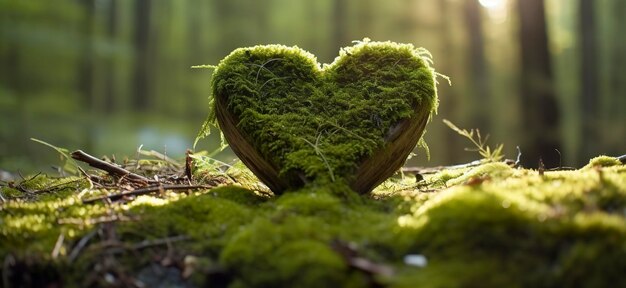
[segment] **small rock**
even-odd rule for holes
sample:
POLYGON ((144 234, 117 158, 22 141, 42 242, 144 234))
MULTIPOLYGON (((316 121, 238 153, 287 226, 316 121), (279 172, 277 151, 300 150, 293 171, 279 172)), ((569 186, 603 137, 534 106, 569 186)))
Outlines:
POLYGON ((424 255, 418 254, 409 254, 404 257, 404 263, 407 265, 419 267, 425 267, 428 263, 427 259, 424 255))

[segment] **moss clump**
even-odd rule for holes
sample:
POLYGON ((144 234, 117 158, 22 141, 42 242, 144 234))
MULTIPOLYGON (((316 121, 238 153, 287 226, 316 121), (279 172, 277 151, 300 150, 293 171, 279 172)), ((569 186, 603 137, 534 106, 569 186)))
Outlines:
POLYGON ((623 163, 620 160, 614 157, 606 156, 602 155, 604 156, 599 156, 592 159, 589 162, 585 167, 586 168, 590 168, 599 166, 602 167, 608 167, 617 165, 621 165, 623 163))
MULTIPOLYGON (((512 168, 498 162, 476 167, 442 172, 426 178, 420 186, 406 186, 402 178, 383 184, 372 198, 357 195, 344 183, 308 186, 300 191, 274 197, 260 196, 257 192, 231 185, 186 195, 167 192, 159 196, 142 196, 125 203, 82 205, 78 194, 85 183, 40 198, 28 199, 12 199, 0 205, 0 258, 8 259, 0 272, 16 287, 41 275, 41 286, 52 282, 71 287, 122 285, 109 279, 140 279, 153 284, 150 271, 156 266, 177 277, 167 280, 180 286, 279 287, 369 287, 378 285, 384 287, 626 287, 626 215, 626 165, 598 166, 572 171, 545 171, 542 175, 533 170, 512 168), (418 267, 405 262, 405 256, 419 254, 427 259, 427 265, 418 267), (61 232, 67 235, 55 260, 51 256, 61 232), (127 220, 99 223, 92 221, 113 215, 127 220), (70 255, 82 240, 90 236, 83 249, 71 259, 70 255), (192 258, 195 267, 188 279, 182 276, 188 265, 192 258), (368 270, 355 264, 364 262, 377 269, 368 270), (176 241, 157 242, 182 236, 176 241), (469 181, 478 178, 485 181, 469 181)), ((65 184, 65 179, 42 178, 37 181, 65 184)), ((11 188, 1 187, 3 193, 11 188)))
POLYGON ((247 287, 344 287, 352 285, 362 287, 368 283, 368 275, 350 269, 347 261, 340 252, 333 248, 333 241, 343 241, 354 244, 362 249, 363 256, 379 261, 386 261, 392 256, 399 257, 399 253, 395 252, 407 246, 408 241, 403 241, 403 233, 397 230, 395 222, 399 214, 388 213, 379 206, 366 200, 356 203, 340 199, 331 192, 320 190, 286 194, 272 203, 265 204, 271 212, 264 217, 258 218, 235 235, 225 247, 220 257, 220 263, 235 272, 240 283, 247 287))
POLYGON ((626 207, 626 175, 623 167, 599 168, 601 172, 583 169, 578 171, 547 172, 542 176, 532 170, 503 169, 494 171, 488 164, 472 170, 491 170, 491 180, 474 185, 462 184, 442 192, 424 205, 415 208, 412 213, 399 219, 402 226, 414 228, 415 236, 412 251, 422 254, 432 260, 427 267, 418 272, 398 278, 397 285, 407 287, 417 283, 430 283, 429 287, 471 286, 479 279, 483 279, 485 287, 517 286, 524 287, 598 287, 626 285, 626 279, 620 271, 625 267, 626 247, 626 219, 623 212, 626 207), (451 282, 443 278, 448 272, 458 276, 451 282))
POLYGON ((334 252, 328 243, 328 232, 321 230, 325 225, 318 219, 297 217, 293 219, 284 219, 280 225, 265 219, 258 219, 243 231, 237 234, 225 248, 220 258, 222 264, 236 271, 244 285, 255 287, 336 287, 341 286, 348 268, 341 256, 334 252), (302 273, 307 270, 312 273, 302 273))
POLYGON ((39 175, 28 179, 18 184, 19 188, 1 187, 0 191, 4 197, 10 197, 8 201, 0 204, 0 255, 12 253, 18 256, 35 255, 44 259, 50 259, 51 248, 62 233, 69 240, 74 239, 83 233, 89 225, 82 225, 82 221, 73 221, 94 215, 98 215, 104 212, 103 207, 87 207, 75 205, 81 201, 74 194, 87 187, 88 183, 83 179, 71 177, 63 178, 51 178, 44 175, 39 175), (63 226, 58 223, 65 223, 63 226))
MULTIPOLYGON (((249 168, 277 194, 287 189, 295 189, 312 182, 328 183, 341 180, 351 183, 357 181, 357 171, 365 160, 377 153, 389 153, 388 158, 400 160, 391 164, 390 173, 398 169, 421 135, 426 121, 437 105, 434 72, 424 51, 407 44, 365 41, 343 49, 333 63, 321 67, 313 55, 297 47, 269 45, 237 49, 220 62, 213 75, 212 86, 214 106, 210 122, 217 120, 232 148, 249 168), (400 138, 402 143, 386 151, 384 146, 400 138)), ((362 193, 367 192, 391 174, 378 167, 379 173, 367 177, 380 179, 357 190, 362 193)))
POLYGON ((129 211, 134 214, 144 215, 140 223, 130 223, 121 228, 122 233, 138 241, 149 239, 157 239, 166 236, 185 235, 197 240, 204 239, 197 248, 202 249, 208 252, 217 253, 213 248, 223 245, 225 239, 239 230, 241 226, 252 220, 255 216, 250 208, 254 206, 258 200, 253 192, 236 187, 226 187, 215 189, 216 191, 185 198, 168 205, 135 205, 129 211))

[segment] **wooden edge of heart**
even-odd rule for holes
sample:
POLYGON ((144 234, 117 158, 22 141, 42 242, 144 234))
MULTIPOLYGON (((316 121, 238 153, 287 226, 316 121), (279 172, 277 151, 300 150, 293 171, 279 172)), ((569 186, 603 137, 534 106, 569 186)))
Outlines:
POLYGON ((276 194, 280 194, 289 187, 290 184, 278 177, 279 173, 279 169, 274 165, 265 160, 262 156, 237 128, 240 120, 227 110, 227 103, 224 103, 224 97, 216 94, 215 101, 216 117, 220 128, 227 140, 233 151, 244 164, 271 190, 276 194))
POLYGON ((430 109, 423 109, 423 107, 416 107, 416 113, 410 118, 402 120, 391 130, 401 131, 399 136, 394 139, 388 139, 384 146, 375 152, 360 165, 356 173, 355 179, 350 185, 351 189, 360 194, 365 194, 370 192, 377 186, 390 177, 403 166, 408 156, 414 148, 422 135, 431 113, 430 109))

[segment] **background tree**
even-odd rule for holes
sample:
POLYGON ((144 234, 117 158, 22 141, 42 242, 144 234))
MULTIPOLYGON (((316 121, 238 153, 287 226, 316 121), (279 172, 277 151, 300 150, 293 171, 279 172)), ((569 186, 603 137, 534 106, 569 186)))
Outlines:
MULTIPOLYGON (((600 98, 598 94, 597 54, 598 54, 596 34, 595 5, 594 1, 590 0, 579 0, 579 23, 581 55, 581 105, 582 110, 581 112, 582 132, 580 136, 584 138, 595 139, 599 138, 596 127, 599 123, 598 118, 598 103, 600 98)), ((581 139, 582 146, 582 150, 580 154, 584 157, 592 157, 597 146, 593 141, 585 141, 585 139, 581 139)))
POLYGON ((467 91, 472 94, 473 102, 471 124, 482 131, 490 131, 489 122, 489 104, 490 100, 489 79, 485 57, 485 50, 481 12, 481 7, 478 0, 465 0, 464 11, 465 26, 467 30, 468 43, 467 70, 469 81, 469 86, 467 91))
MULTIPOLYGON (((526 166, 536 166, 540 155, 549 165, 558 165, 559 154, 553 149, 562 147, 563 165, 580 166, 597 154, 620 155, 624 153, 626 86, 622 71, 626 63, 626 41, 619 36, 626 24, 626 0, 595 1, 591 9, 580 7, 594 1, 540 0, 340 0, 204 1, 36 0, 0 0, 0 170, 44 170, 56 161, 56 155, 28 138, 39 138, 62 147, 87 149, 96 154, 132 155, 139 145, 175 156, 184 155, 206 114, 211 70, 189 68, 194 64, 216 64, 236 47, 273 43, 299 46, 314 53, 322 63, 332 62, 340 47, 365 37, 375 40, 403 42, 426 48, 432 52, 437 70, 451 77, 454 86, 449 87, 440 79, 440 112, 427 128, 426 140, 430 143, 432 156, 429 163, 419 152, 409 165, 442 165, 475 160, 477 155, 463 151, 466 144, 440 121, 444 117, 465 128, 481 128, 481 132, 492 135, 490 144, 504 143, 507 157, 515 157, 515 146, 521 146, 526 166), (582 124, 593 123, 583 133, 582 124)), ((216 138, 196 148, 211 150, 219 144, 216 138)), ((230 161, 234 155, 224 152, 221 159, 230 161)))
POLYGON ((151 103, 151 99, 150 95, 151 91, 151 78, 150 76, 152 72, 150 68, 151 52, 150 40, 152 35, 151 30, 151 9, 152 1, 148 0, 136 0, 134 10, 135 15, 134 19, 135 30, 134 35, 135 57, 134 84, 133 109, 137 111, 144 111, 149 110, 151 103))
MULTIPOLYGON (((458 71, 459 66, 454 64, 457 57, 452 56, 455 52, 455 44, 453 32, 453 27, 454 23, 448 18, 440 18, 439 28, 441 37, 441 51, 443 55, 449 55, 446 57, 439 57, 437 61, 440 71, 445 74, 452 75, 457 75, 456 71, 458 71)), ((458 103, 459 95, 457 92, 456 85, 450 86, 445 84, 438 87, 443 103, 440 108, 442 117, 450 119, 457 119, 459 106, 458 103)), ((464 146, 460 145, 457 133, 443 133, 442 137, 446 152, 441 156, 446 158, 447 162, 452 163, 458 160, 462 151, 464 146)), ((437 1, 439 10, 442 15, 451 15, 453 8, 449 0, 437 1)))
POLYGON ((347 28, 348 29, 346 20, 347 16, 346 9, 347 4, 346 0, 335 0, 333 6, 333 13, 332 11, 333 19, 333 35, 332 42, 334 47, 331 49, 336 50, 335 46, 336 47, 340 47, 347 46, 349 43, 347 28))
MULTIPOLYGON (((111 115, 118 104, 116 92, 118 91, 119 84, 116 75, 116 62, 114 57, 107 57, 105 61, 104 88, 104 112, 111 115)), ((106 19, 106 36, 111 42, 115 42, 119 31, 119 10, 118 0, 109 0, 107 4, 106 19)))
POLYGON ((548 41, 544 0, 517 0, 518 12, 520 20, 520 31, 521 73, 522 121, 524 126, 525 140, 521 146, 522 152, 522 164, 527 167, 536 167, 541 158, 547 167, 558 167, 561 161, 559 153, 555 150, 561 150, 560 137, 560 115, 554 87, 550 53, 548 49, 548 41))

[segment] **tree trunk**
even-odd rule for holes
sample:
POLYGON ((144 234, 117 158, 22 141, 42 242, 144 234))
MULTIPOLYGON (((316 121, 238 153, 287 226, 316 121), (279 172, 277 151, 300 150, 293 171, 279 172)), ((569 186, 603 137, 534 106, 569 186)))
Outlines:
POLYGON ((358 21, 358 31, 355 31, 362 35, 370 35, 373 33, 372 28, 373 27, 372 22, 376 14, 374 10, 373 4, 371 0, 359 0, 358 15, 357 19, 358 21))
POLYGON ((93 94, 94 80, 94 71, 95 61, 93 37, 95 21, 95 1, 82 1, 84 12, 84 16, 82 26, 83 30, 82 31, 81 55, 80 66, 77 72, 78 86, 79 90, 83 96, 85 106, 92 112, 96 107, 96 101, 94 92, 93 94))
POLYGON ((336 55, 337 51, 337 47, 342 47, 348 45, 347 32, 347 23, 346 19, 347 15, 346 10, 346 0, 333 0, 334 5, 333 6, 332 17, 334 25, 332 26, 333 32, 331 55, 336 55))
POLYGON ((595 34, 596 32, 595 9, 593 0, 579 0, 579 23, 582 59, 581 68, 581 117, 582 115, 581 151, 580 155, 585 159, 589 158, 598 153, 598 151, 594 151, 593 147, 599 147, 594 143, 599 143, 601 140, 596 128, 600 124, 598 120, 598 104, 599 98, 598 91, 597 56, 597 51, 595 34))
MULTIPOLYGON (((450 4, 448 0, 437 1, 441 15, 440 28, 441 42, 442 40, 441 50, 442 56, 447 55, 454 55, 453 47, 455 47, 451 27, 451 21, 448 17, 451 15, 450 4)), ((442 103, 440 107, 442 117, 449 119, 456 119, 458 112, 456 100, 458 96, 454 87, 448 86, 445 80, 440 79, 442 85, 438 86, 438 93, 442 103)), ((463 146, 459 145, 458 135, 450 130, 446 130, 443 140, 445 144, 443 163, 453 163, 459 161, 460 155, 459 151, 463 151, 463 146)), ((452 73, 455 69, 454 58, 450 57, 442 57, 435 59, 438 65, 437 70, 443 73, 452 73)))
MULTIPOLYGON (((0 156, 7 156, 13 153, 19 154, 32 155, 34 151, 29 151, 31 146, 26 139, 32 137, 30 129, 30 122, 28 102, 31 100, 29 91, 27 91, 28 83, 25 79, 24 74, 28 75, 28 72, 24 73, 22 66, 22 59, 27 56, 23 55, 24 50, 19 40, 15 38, 3 43, 6 48, 0 67, 4 68, 0 76, 0 83, 3 83, 9 94, 13 94, 16 101, 15 109, 9 109, 4 116, 16 122, 13 123, 9 122, 7 134, 0 130, 0 156), (16 149, 16 153, 13 149, 16 149)), ((20 18, 15 12, 11 11, 3 15, 6 18, 0 19, 0 23, 18 31, 22 28, 20 18)))
POLYGON ((233 33, 237 33, 236 29, 240 23, 234 23, 232 17, 227 16, 237 13, 236 8, 232 6, 234 2, 228 1, 212 1, 213 6, 212 6, 214 17, 214 25, 220 28, 215 31, 218 35, 217 36, 218 42, 216 47, 219 57, 226 57, 233 49, 231 41, 228 41, 233 33))
MULTIPOLYGON (((105 71, 105 83, 104 87, 105 91, 104 96, 104 112, 110 114, 115 110, 117 105, 116 97, 117 85, 115 69, 116 57, 114 56, 110 56, 106 58, 105 71)), ((108 40, 115 44, 118 28, 118 6, 117 4, 118 0, 110 0, 109 2, 107 22, 107 27, 106 31, 108 40)))
MULTIPOLYGON (((626 13, 626 1, 622 0, 614 0, 613 7, 613 15, 610 16, 614 18, 613 27, 613 32, 616 36, 613 42, 611 57, 610 83, 611 99, 613 99, 611 107, 610 115, 616 115, 610 120, 619 123, 624 123, 625 118, 624 107, 626 107, 626 83, 623 70, 626 65, 626 41, 621 37, 617 37, 626 26, 626 13)), ((623 125, 618 125, 615 127, 619 127, 623 128, 623 125)))
POLYGON ((135 29, 134 42, 136 55, 135 59, 134 82, 133 109, 137 111, 148 111, 152 103, 149 96, 150 92, 149 86, 150 72, 149 68, 150 62, 150 51, 149 47, 150 35, 150 24, 151 4, 151 0, 136 0, 135 5, 135 29))
POLYGON ((466 0, 464 9, 465 15, 465 25, 469 39, 468 59, 469 75, 470 81, 469 81, 472 100, 473 105, 470 107, 472 118, 472 126, 478 128, 482 131, 489 131, 489 103, 490 99, 489 82, 486 62, 484 50, 484 38, 482 28, 481 6, 477 0, 466 0))
POLYGON ((521 90, 522 118, 526 141, 521 147, 522 151, 522 164, 526 167, 537 167, 540 160, 548 167, 555 167, 560 165, 560 156, 556 149, 560 150, 560 138, 559 109, 553 85, 553 76, 548 45, 544 4, 544 0, 517 0, 520 24, 521 62, 521 90))

